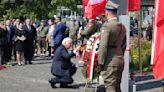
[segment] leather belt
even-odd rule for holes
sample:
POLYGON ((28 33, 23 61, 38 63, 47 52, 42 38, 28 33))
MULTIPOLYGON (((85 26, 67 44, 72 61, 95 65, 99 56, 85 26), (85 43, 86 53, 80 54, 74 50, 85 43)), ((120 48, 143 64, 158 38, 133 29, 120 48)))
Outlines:
POLYGON ((108 47, 112 48, 116 48, 118 47, 114 45, 110 45, 108 47))

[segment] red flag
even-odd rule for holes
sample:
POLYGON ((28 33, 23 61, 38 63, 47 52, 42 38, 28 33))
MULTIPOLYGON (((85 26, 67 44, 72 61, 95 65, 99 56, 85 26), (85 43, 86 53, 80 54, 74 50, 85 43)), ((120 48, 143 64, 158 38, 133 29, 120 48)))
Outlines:
POLYGON ((105 7, 107 0, 83 0, 83 6, 84 16, 91 19, 91 18, 94 19, 96 18, 96 16, 100 15, 104 13, 105 13, 105 7))
POLYGON ((163 3, 164 5, 164 0, 155 0, 155 10, 154 25, 153 39, 152 44, 152 55, 151 62, 153 66, 153 71, 155 79, 156 78, 164 78, 164 8, 163 3))
POLYGON ((128 5, 128 10, 131 11, 135 11, 140 10, 141 4, 140 5, 141 1, 142 0, 129 0, 128 5))

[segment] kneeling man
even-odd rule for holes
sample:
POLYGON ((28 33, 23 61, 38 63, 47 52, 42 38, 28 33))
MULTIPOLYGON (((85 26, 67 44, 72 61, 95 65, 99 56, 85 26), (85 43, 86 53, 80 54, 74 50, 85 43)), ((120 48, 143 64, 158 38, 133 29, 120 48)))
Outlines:
MULTIPOLYGON (((61 46, 59 46, 55 52, 53 61, 51 69, 51 73, 55 76, 55 78, 51 78, 49 81, 50 84, 52 88, 56 88, 55 84, 58 83, 59 83, 61 88, 67 88, 72 86, 69 86, 67 85, 73 83, 73 81, 72 77, 76 71, 76 69, 75 65, 69 60, 74 56, 76 55, 72 52, 74 51, 68 52, 68 48, 69 50, 72 46, 72 39, 70 38, 65 38, 63 41, 61 46)), ((78 49, 77 47, 76 49, 78 49)))

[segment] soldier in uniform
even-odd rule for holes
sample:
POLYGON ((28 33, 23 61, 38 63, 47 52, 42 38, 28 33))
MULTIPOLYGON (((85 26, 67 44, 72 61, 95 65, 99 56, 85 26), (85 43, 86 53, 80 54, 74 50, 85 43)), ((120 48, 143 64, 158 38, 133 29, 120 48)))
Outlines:
POLYGON ((48 27, 46 27, 45 20, 42 20, 41 22, 41 26, 39 27, 37 32, 38 38, 39 49, 39 53, 41 56, 45 56, 46 52, 46 47, 47 45, 46 38, 48 31, 48 27))
POLYGON ((73 45, 72 45, 74 49, 76 47, 77 43, 77 33, 79 28, 77 24, 75 18, 72 22, 72 24, 71 28, 69 32, 69 37, 71 37, 73 41, 73 45))
POLYGON ((108 1, 106 5, 106 10, 105 14, 107 19, 107 23, 106 21, 102 26, 100 30, 101 32, 100 43, 98 57, 99 57, 98 61, 98 65, 101 71, 100 75, 101 75, 104 81, 104 87, 105 85, 106 92, 121 92, 120 88, 121 78, 122 78, 122 74, 124 67, 124 57, 123 59, 125 49, 126 47, 126 30, 124 25, 118 22, 117 13, 117 8, 120 6, 110 1, 108 1))
POLYGON ((88 23, 84 29, 83 32, 82 30, 80 34, 86 36, 86 39, 90 39, 88 38, 95 33, 97 28, 96 25, 96 21, 94 19, 90 19, 88 23))

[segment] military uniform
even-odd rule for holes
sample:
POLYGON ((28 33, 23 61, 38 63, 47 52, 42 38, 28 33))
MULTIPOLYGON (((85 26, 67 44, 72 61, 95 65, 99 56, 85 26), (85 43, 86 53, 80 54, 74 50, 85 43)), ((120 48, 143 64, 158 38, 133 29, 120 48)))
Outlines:
MULTIPOLYGON (((46 39, 46 38, 48 31, 48 27, 44 26, 40 26, 38 29, 37 36, 38 34, 38 39, 39 49, 44 49, 44 53, 45 52, 47 44, 46 39)), ((42 53, 43 53, 43 52, 42 51, 42 53)))
POLYGON ((83 31, 82 30, 80 34, 83 35, 85 35, 87 40, 88 38, 89 40, 89 37, 95 33, 97 28, 96 25, 96 24, 95 20, 91 19, 90 21, 89 19, 89 22, 86 26, 83 31))
POLYGON ((76 20, 75 22, 74 20, 71 28, 69 32, 69 36, 73 41, 73 43, 76 47, 77 41, 77 33, 79 28, 77 24, 76 25, 76 20))
MULTIPOLYGON (((112 18, 108 19, 108 21, 102 25, 101 31, 100 44, 98 56, 99 57, 98 64, 102 66, 103 70, 101 72, 102 78, 103 76, 104 83, 106 90, 106 92, 121 92, 120 87, 121 80, 122 74, 124 67, 124 59, 123 57, 126 45, 126 31, 125 26, 118 22, 117 16, 112 18)), ((109 9, 112 9, 111 7, 115 7, 111 5, 114 5, 110 3, 110 8, 108 8, 108 6, 105 7, 109 9)), ((110 2, 106 3, 109 4, 109 3, 110 2)))

